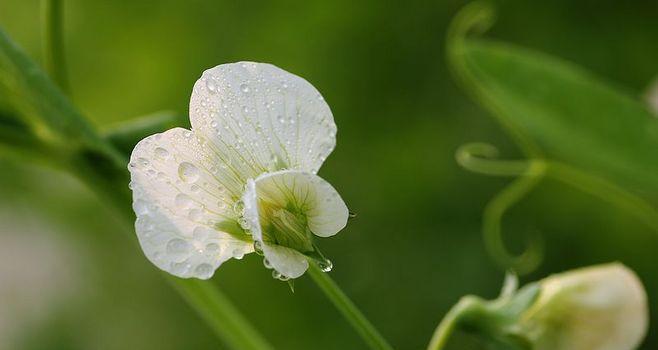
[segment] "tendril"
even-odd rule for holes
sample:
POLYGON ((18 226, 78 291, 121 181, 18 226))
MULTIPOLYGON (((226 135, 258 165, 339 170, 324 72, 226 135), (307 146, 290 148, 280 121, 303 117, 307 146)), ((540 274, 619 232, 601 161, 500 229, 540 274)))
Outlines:
POLYGON ((474 172, 495 176, 516 176, 515 180, 500 192, 487 204, 484 211, 482 231, 486 247, 489 253, 496 262, 504 268, 522 274, 531 272, 539 265, 543 256, 543 241, 540 235, 535 233, 527 240, 525 252, 514 256, 506 247, 502 235, 501 224, 504 214, 513 206, 524 198, 545 176, 547 169, 547 163, 541 159, 519 160, 501 160, 493 159, 499 155, 497 148, 491 145, 483 143, 473 143, 464 145, 457 150, 456 155, 457 162, 463 167, 474 172))

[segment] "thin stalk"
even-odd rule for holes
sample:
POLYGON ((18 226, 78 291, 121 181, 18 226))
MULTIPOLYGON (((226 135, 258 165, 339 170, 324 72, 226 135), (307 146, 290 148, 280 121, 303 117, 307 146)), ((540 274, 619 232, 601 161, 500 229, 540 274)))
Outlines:
POLYGON ((391 350, 393 349, 382 336, 333 280, 329 275, 321 270, 315 262, 311 261, 308 272, 311 277, 318 286, 361 336, 371 349, 382 350, 391 350))
POLYGON ((166 275, 166 278, 191 306, 195 308, 197 312, 206 322, 220 338, 224 339, 231 348, 238 349, 258 350, 273 349, 249 323, 242 315, 224 295, 208 281, 202 281, 194 279, 182 279, 166 275))
POLYGON ((42 45, 43 63, 46 71, 58 86, 65 92, 69 92, 69 86, 67 77, 63 38, 63 0, 42 0, 42 45))
POLYGON ((444 317, 437 327, 433 335, 427 348, 427 350, 440 350, 444 349, 452 335, 456 329, 460 320, 466 313, 474 308, 478 303, 476 298, 469 296, 464 297, 456 304, 452 308, 444 317))

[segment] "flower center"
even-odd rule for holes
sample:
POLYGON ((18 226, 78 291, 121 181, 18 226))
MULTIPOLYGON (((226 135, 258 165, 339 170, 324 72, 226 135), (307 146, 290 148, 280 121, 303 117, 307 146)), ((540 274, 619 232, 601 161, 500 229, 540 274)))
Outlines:
POLYGON ((260 223, 262 228, 263 240, 265 242, 291 248, 303 253, 313 251, 312 234, 307 223, 307 217, 303 210, 289 203, 284 207, 260 198, 258 201, 260 216, 260 223))

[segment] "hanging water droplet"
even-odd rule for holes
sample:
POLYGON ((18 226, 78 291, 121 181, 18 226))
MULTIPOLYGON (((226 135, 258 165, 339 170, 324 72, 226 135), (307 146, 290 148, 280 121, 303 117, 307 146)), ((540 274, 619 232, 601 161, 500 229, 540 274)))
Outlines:
POLYGON ((188 209, 192 207, 194 203, 194 202, 191 197, 183 193, 179 193, 175 198, 175 202, 174 200, 176 206, 183 209, 188 209))
POLYGON ((239 260, 243 258, 244 256, 244 254, 242 250, 237 248, 233 250, 232 254, 234 258, 239 260))
POLYGON ((281 279, 279 278, 283 275, 281 273, 276 270, 273 270, 272 273, 272 277, 275 279, 281 279))
POLYGON ((271 269, 272 267, 271 262, 270 264, 269 260, 266 258, 263 259, 263 264, 267 269, 271 269))
POLYGON ((333 263, 330 260, 326 259, 324 261, 318 262, 318 265, 323 272, 329 272, 331 271, 333 267, 333 263))
POLYGON ((244 83, 240 85, 240 90, 245 93, 248 93, 250 90, 249 86, 245 83, 244 83))
POLYGON ((176 238, 169 241, 166 246, 166 250, 167 254, 172 260, 177 261, 184 259, 187 255, 190 249, 190 245, 187 241, 177 238, 176 238))
POLYGON ((179 166, 178 171, 179 177, 184 181, 188 183, 192 183, 198 180, 200 176, 200 173, 198 168, 192 164, 188 162, 182 162, 179 166))

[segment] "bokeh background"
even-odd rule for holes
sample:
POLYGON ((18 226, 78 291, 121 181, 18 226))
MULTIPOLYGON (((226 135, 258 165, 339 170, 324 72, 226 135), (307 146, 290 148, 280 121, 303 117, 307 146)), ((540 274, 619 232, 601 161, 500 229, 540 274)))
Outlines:
MULTIPOLYGON (((358 215, 339 236, 318 242, 334 263, 333 277, 399 350, 424 348, 442 315, 464 294, 496 297, 504 276, 484 250, 480 231, 482 208, 509 180, 468 173, 454 162, 455 148, 469 141, 486 141, 501 147, 505 156, 518 156, 518 150, 491 117, 463 93, 453 81, 444 57, 446 27, 464 1, 216 1, 69 1, 65 3, 65 45, 74 103, 100 128, 159 110, 179 111, 184 125, 191 87, 204 69, 223 63, 244 60, 270 62, 306 78, 321 91, 332 108, 338 128, 338 146, 321 171, 358 215)), ((117 220, 103 202, 72 177, 25 162, 10 161, 0 156, 0 349, 221 349, 223 345, 163 280, 139 250, 133 230, 117 220)), ((563 57, 589 69, 640 97, 658 72, 658 3, 654 1, 504 1, 498 3, 499 21, 487 35, 563 57)), ((521 279, 528 282, 553 272, 598 263, 619 260, 636 270, 646 285, 653 315, 658 315, 658 236, 625 212, 561 184, 547 180, 506 215, 503 230, 510 246, 520 252, 526 235, 538 230, 546 240, 546 258, 538 271, 521 279)), ((212 279, 278 349, 361 349, 365 345, 307 277, 298 279, 294 295, 286 284, 272 279, 256 255, 226 263, 212 279)), ((0 24, 36 61, 40 59, 39 3, 35 0, 1 0, 0 24)), ((658 349, 658 326, 655 321, 642 349, 658 349)), ((464 338, 456 348, 479 348, 464 338)))

